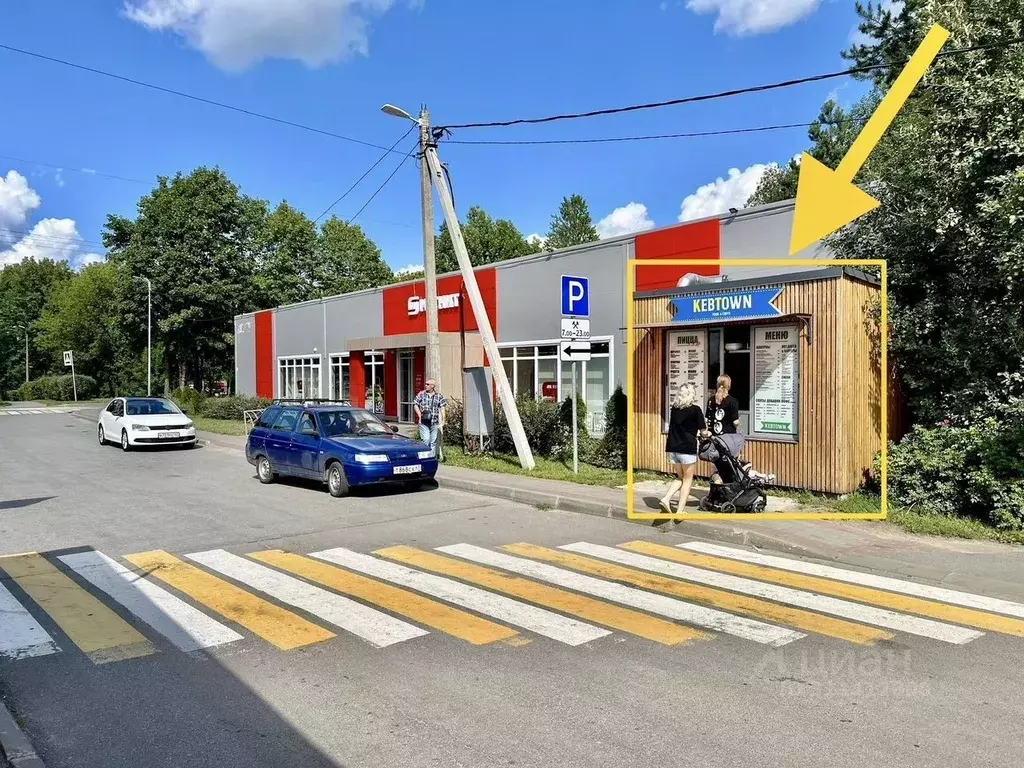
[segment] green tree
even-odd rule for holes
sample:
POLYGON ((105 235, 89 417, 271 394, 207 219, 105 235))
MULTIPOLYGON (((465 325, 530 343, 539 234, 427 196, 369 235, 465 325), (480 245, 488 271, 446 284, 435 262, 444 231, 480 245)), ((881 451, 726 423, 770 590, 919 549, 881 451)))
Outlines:
MULTIPOLYGON (((541 246, 535 242, 528 242, 512 222, 504 219, 493 220, 481 207, 475 206, 470 208, 465 223, 460 225, 468 254, 473 265, 478 266, 500 262, 541 251, 541 246)), ((458 265, 449 231, 446 222, 442 225, 436 240, 435 251, 438 273, 457 271, 458 265)))
POLYGON ((297 210, 284 201, 263 220, 259 240, 259 261, 255 284, 257 303, 262 306, 278 306, 320 297, 323 286, 317 250, 318 236, 315 224, 303 213, 297 210))
POLYGON ((25 331, 14 326, 28 326, 30 374, 33 378, 57 371, 61 363, 36 344, 37 329, 36 325, 50 296, 57 287, 71 279, 74 274, 66 262, 47 259, 37 261, 30 258, 16 264, 11 264, 0 269, 0 397, 21 385, 25 379, 24 355, 25 331))
MULTIPOLYGON (((251 309, 266 205, 243 196, 220 169, 198 168, 186 176, 160 177, 156 187, 139 201, 136 219, 109 215, 103 238, 109 252, 108 260, 129 274, 149 277, 153 284, 154 334, 162 346, 167 386, 172 381, 179 387, 191 382, 197 386, 233 368, 233 316, 251 309)), ((145 327, 145 301, 131 308, 131 328, 145 327)))
POLYGON ((391 269, 384 260, 378 246, 367 236, 359 225, 349 223, 333 216, 322 225, 318 243, 318 261, 321 267, 321 283, 325 296, 372 288, 392 283, 394 277, 391 269))
MULTIPOLYGON (((877 103, 877 94, 870 93, 847 112, 830 98, 822 107, 816 120, 808 129, 808 138, 812 143, 808 153, 828 167, 835 169, 843 158, 877 103)), ((763 175, 756 190, 746 203, 746 208, 795 198, 799 176, 799 164, 796 159, 791 159, 784 165, 770 166, 763 175)), ((861 177, 871 172, 867 163, 861 177)))
POLYGON ((587 202, 581 195, 575 194, 568 197, 564 197, 560 205, 558 214, 552 216, 549 230, 544 248, 549 251, 598 241, 599 237, 591 216, 587 202))
POLYGON ((892 356, 900 367, 914 416, 929 423, 967 409, 985 389, 1000 389, 998 374, 1024 370, 1024 89, 1024 51, 1013 42, 1022 36, 1024 9, 1020 0, 947 0, 942 3, 909 2, 897 18, 886 20, 881 10, 861 8, 862 29, 880 35, 873 44, 857 45, 850 54, 856 64, 900 61, 934 22, 941 24, 952 34, 947 48, 992 47, 937 59, 871 158, 872 192, 881 206, 832 239, 832 247, 843 257, 885 259, 888 265, 892 356))

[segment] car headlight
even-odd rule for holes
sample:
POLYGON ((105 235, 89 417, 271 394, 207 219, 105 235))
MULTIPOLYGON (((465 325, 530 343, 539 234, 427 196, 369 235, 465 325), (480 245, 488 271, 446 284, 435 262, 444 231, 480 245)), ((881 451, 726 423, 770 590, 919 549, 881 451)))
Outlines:
POLYGON ((417 458, 421 460, 429 459, 434 458, 434 452, 430 450, 422 451, 417 454, 417 458))
POLYGON ((190 429, 194 428, 194 423, 190 421, 189 421, 185 423, 185 429, 190 429))
POLYGON ((150 429, 148 426, 140 424, 131 424, 131 429, 134 431, 149 431, 150 429))
POLYGON ((355 454, 355 460, 360 463, 370 463, 389 462, 389 457, 385 454, 355 454))

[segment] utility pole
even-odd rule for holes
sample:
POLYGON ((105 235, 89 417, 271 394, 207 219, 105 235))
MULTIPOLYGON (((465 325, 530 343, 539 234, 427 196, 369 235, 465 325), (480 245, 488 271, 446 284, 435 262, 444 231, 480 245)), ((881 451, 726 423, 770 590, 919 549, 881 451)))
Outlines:
POLYGON ((152 324, 151 299, 152 287, 150 278, 135 275, 135 279, 146 281, 147 287, 147 398, 152 396, 151 384, 152 372, 152 337, 151 330, 152 324))
POLYGON ((439 382, 441 371, 435 252, 433 197, 430 176, 430 170, 426 157, 426 151, 431 142, 430 129, 430 116, 427 107, 422 106, 418 122, 420 131, 420 165, 423 238, 424 252, 424 272, 426 311, 426 326, 427 330, 425 364, 426 379, 432 379, 439 382))
POLYGON ((13 327, 25 330, 25 380, 27 384, 30 380, 29 373, 29 330, 27 326, 20 325, 16 325, 13 327))
POLYGON ((433 183, 437 189, 465 286, 490 365, 494 379, 497 383, 498 393, 522 467, 527 470, 535 469, 535 461, 526 437, 511 388, 500 355, 487 313, 464 241, 452 198, 435 146, 428 144, 425 153, 425 159, 428 163, 433 183))

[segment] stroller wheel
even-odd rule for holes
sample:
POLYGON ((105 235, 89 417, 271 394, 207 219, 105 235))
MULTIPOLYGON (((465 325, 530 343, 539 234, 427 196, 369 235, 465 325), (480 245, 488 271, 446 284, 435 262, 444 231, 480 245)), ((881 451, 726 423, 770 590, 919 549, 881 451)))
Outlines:
POLYGON ((750 510, 753 513, 761 513, 765 511, 766 507, 766 501, 763 497, 759 497, 755 499, 751 505, 750 510))
POLYGON ((704 496, 699 499, 698 504, 698 509, 702 511, 707 511, 710 509, 710 505, 708 501, 707 496, 704 496))
POLYGON ((723 502, 721 506, 721 511, 725 513, 735 513, 736 509, 735 505, 731 502, 723 502))

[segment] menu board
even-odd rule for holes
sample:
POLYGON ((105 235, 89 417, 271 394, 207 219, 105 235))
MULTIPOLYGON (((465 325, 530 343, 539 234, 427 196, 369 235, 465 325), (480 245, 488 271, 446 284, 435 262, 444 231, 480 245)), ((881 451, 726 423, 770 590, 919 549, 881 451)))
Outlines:
POLYGON ((800 332, 799 326, 754 326, 754 358, 753 433, 796 437, 798 413, 798 367, 800 332))
POLYGON ((667 375, 666 404, 666 417, 673 394, 682 383, 689 383, 694 386, 696 393, 695 403, 702 408, 705 394, 706 380, 706 330, 671 331, 667 333, 666 346, 666 371, 667 375))

